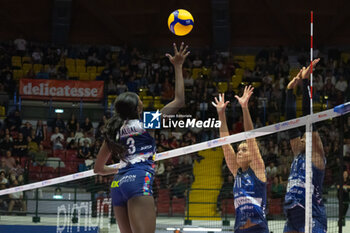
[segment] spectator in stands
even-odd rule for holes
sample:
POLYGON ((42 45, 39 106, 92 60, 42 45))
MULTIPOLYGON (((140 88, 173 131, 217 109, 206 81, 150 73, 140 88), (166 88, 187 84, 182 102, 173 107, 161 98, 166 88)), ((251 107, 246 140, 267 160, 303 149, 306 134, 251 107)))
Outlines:
POLYGON ((138 86, 136 80, 135 82, 136 77, 137 76, 133 75, 128 79, 128 82, 126 84, 129 92, 133 92, 138 93, 138 86))
POLYGON ((8 117, 5 120, 5 124, 7 128, 9 128, 10 131, 19 131, 22 124, 22 120, 20 116, 20 112, 17 110, 13 111, 15 112, 10 113, 8 117))
POLYGON ((92 145, 92 141, 90 137, 88 136, 88 132, 84 132, 83 135, 83 137, 79 139, 79 146, 83 146, 85 142, 86 141, 90 147, 92 145))
POLYGON ((97 155, 100 149, 102 144, 102 140, 98 139, 97 139, 94 144, 94 145, 91 149, 91 154, 92 158, 95 158, 93 159, 97 158, 97 155))
POLYGON ((28 143, 25 138, 24 138, 22 133, 20 133, 19 132, 18 137, 14 142, 14 149, 13 151, 16 156, 23 157, 27 156, 28 148, 28 143))
POLYGON ((108 77, 108 81, 105 82, 105 87, 107 91, 107 94, 110 95, 116 95, 117 93, 117 85, 111 73, 108 77))
POLYGON ((39 150, 37 151, 33 151, 30 155, 31 157, 34 161, 34 163, 40 166, 44 166, 46 162, 48 155, 47 157, 47 152, 45 151, 42 143, 40 143, 39 148, 39 150))
POLYGON ((285 193, 285 188, 282 183, 282 178, 279 176, 277 175, 273 177, 273 182, 271 188, 271 192, 272 198, 283 198, 285 193))
POLYGON ((273 162, 271 162, 267 168, 266 166, 266 170, 267 178, 270 179, 271 179, 277 175, 277 168, 273 162))
POLYGON ((6 176, 7 173, 5 171, 1 170, 0 171, 0 187, 1 187, 0 189, 3 189, 7 187, 8 185, 8 180, 6 176))
POLYGON ((128 89, 128 88, 123 79, 121 79, 123 78, 119 79, 116 87, 116 94, 119 95, 129 90, 128 89))
POLYGON ((345 77, 342 75, 341 75, 339 80, 337 81, 335 86, 336 90, 341 91, 339 92, 344 93, 346 90, 348 86, 348 83, 346 79, 345 81, 345 77))
MULTIPOLYGON (((15 193, 9 194, 10 201, 9 203, 8 212, 11 213, 15 205, 19 205, 20 207, 20 211, 26 212, 26 203, 24 199, 24 195, 22 191, 20 191, 15 193)), ((15 187, 19 185, 18 181, 16 179, 11 186, 11 187, 15 187)))
POLYGON ((10 150, 14 149, 13 148, 13 143, 12 139, 9 134, 6 134, 4 139, 1 141, 0 145, 0 149, 1 149, 0 153, 5 153, 5 151, 10 150))
POLYGON ((50 64, 46 71, 49 75, 49 78, 55 78, 57 74, 57 70, 55 65, 54 64, 50 64))
POLYGON ((99 59, 98 58, 96 52, 95 52, 87 58, 87 66, 98 66, 102 64, 102 61, 99 59))
POLYGON ((23 35, 20 35, 19 38, 18 38, 14 40, 14 44, 16 47, 16 55, 19 56, 25 56, 27 46, 27 42, 24 38, 23 40, 23 35))
POLYGON ((11 178, 9 179, 14 180, 18 180, 19 182, 23 182, 24 168, 21 167, 21 163, 17 160, 16 159, 16 164, 14 168, 10 169, 9 174, 11 178))
POLYGON ((58 127, 59 131, 59 132, 63 133, 65 130, 65 125, 64 121, 61 117, 61 115, 62 114, 58 113, 57 112, 56 117, 53 122, 52 129, 52 131, 55 131, 55 128, 58 127))
POLYGON ((38 151, 38 147, 39 149, 37 142, 33 141, 31 137, 29 136, 27 137, 27 141, 28 145, 27 143, 28 154, 32 152, 33 151, 38 151))
POLYGON ((61 150, 63 149, 64 135, 61 133, 60 132, 58 127, 55 127, 54 135, 53 133, 51 136, 51 141, 53 144, 53 150, 61 150))
POLYGON ((67 127, 68 132, 72 132, 75 133, 78 127, 78 125, 77 127, 78 122, 76 118, 75 114, 71 114, 71 118, 68 121, 66 127, 67 125, 67 127))
POLYGON ((57 70, 57 79, 66 80, 68 76, 68 70, 66 66, 65 65, 64 61, 62 61, 59 66, 57 70))
POLYGON ((21 128, 21 133, 22 133, 24 138, 28 138, 26 137, 31 136, 31 133, 32 127, 31 123, 27 121, 25 124, 25 126, 21 128))
POLYGON ((78 156, 80 158, 86 159, 90 158, 91 154, 89 141, 87 140, 80 140, 83 141, 83 145, 81 147, 80 145, 78 156))
POLYGON ((10 170, 11 169, 7 166, 5 157, 2 157, 0 163, 0 172, 3 171, 6 173, 4 174, 8 174, 8 173, 10 170))
POLYGON ((187 183, 186 178, 183 174, 179 174, 178 176, 175 184, 171 185, 170 191, 171 197, 172 200, 174 197, 179 198, 183 198, 187 195, 186 194, 185 192, 188 187, 188 181, 187 183))
MULTIPOLYGON (((350 178, 348 172, 349 171, 344 170, 343 173, 343 193, 342 197, 343 203, 343 208, 342 215, 340 216, 342 221, 342 225, 345 226, 346 220, 345 221, 347 211, 348 211, 350 200, 350 178)), ((338 183, 337 187, 338 191, 338 198, 341 199, 340 193, 339 190, 340 187, 338 183)))
POLYGON ((38 120, 36 126, 35 133, 35 137, 33 138, 32 136, 32 139, 36 141, 38 143, 39 143, 44 140, 46 140, 46 129, 44 125, 43 124, 42 120, 38 120))
POLYGON ((41 64, 42 62, 43 55, 42 51, 38 48, 37 48, 33 51, 32 55, 32 59, 34 64, 41 64))
POLYGON ((70 133, 69 137, 67 137, 66 141, 67 149, 70 150, 76 149, 78 148, 77 146, 77 142, 75 140, 75 135, 74 131, 70 131, 70 133))
POLYGON ((86 132, 90 135, 94 134, 93 133, 93 126, 89 118, 90 117, 86 117, 84 122, 82 124, 81 122, 80 128, 83 129, 84 134, 86 132))
POLYGON ((2 159, 5 161, 5 166, 9 168, 10 169, 14 168, 16 164, 15 160, 12 156, 12 154, 11 150, 7 150, 6 153, 6 157, 2 159))

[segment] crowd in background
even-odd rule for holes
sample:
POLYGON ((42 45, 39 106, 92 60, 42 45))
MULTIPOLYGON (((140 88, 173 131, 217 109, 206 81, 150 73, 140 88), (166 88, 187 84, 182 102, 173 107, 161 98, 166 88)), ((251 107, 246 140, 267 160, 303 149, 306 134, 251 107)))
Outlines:
MULTIPOLYGON (((18 88, 18 84, 13 78, 13 69, 10 58, 15 55, 30 56, 33 64, 37 63, 50 65, 48 69, 36 73, 32 70, 23 76, 27 78, 40 78, 44 76, 53 79, 69 80, 77 78, 69 77, 64 58, 78 58, 85 59, 87 65, 106 66, 96 79, 105 81, 105 95, 118 95, 126 91, 138 92, 142 88, 148 88, 148 95, 161 96, 164 105, 174 97, 174 72, 172 66, 162 52, 144 51, 126 46, 116 47, 107 47, 81 46, 61 47, 27 42, 22 37, 12 42, 2 43, 0 47, 0 96, 10 99, 18 88)), ((47 166, 47 160, 55 150, 76 150, 78 158, 84 161, 84 166, 76 168, 76 173, 80 169, 86 169, 92 166, 103 140, 103 129, 111 113, 105 113, 99 122, 91 122, 88 116, 80 121, 73 113, 70 118, 64 118, 58 113, 55 119, 49 119, 45 122, 40 120, 34 125, 22 119, 20 111, 9 111, 1 127, 0 136, 1 159, 0 172, 0 189, 23 184, 26 180, 26 169, 29 164, 22 161, 32 161, 35 166, 47 166)), ((247 84, 254 82, 261 83, 255 89, 248 106, 256 111, 251 111, 254 127, 258 128, 278 122, 283 119, 285 92, 289 77, 291 67, 295 65, 306 66, 308 61, 306 52, 297 51, 291 56, 291 51, 285 48, 262 49, 256 56, 254 69, 244 68, 243 81, 247 84)), ((224 53, 205 49, 194 51, 186 60, 184 67, 184 80, 186 91, 186 107, 180 111, 199 119, 205 120, 212 117, 216 118, 216 110, 209 104, 218 93, 218 88, 214 83, 223 82, 230 82, 237 68, 242 68, 231 52, 224 53), (199 78, 193 76, 190 69, 203 67, 211 69, 210 75, 200 74, 199 78)), ((324 108, 329 108, 350 100, 349 80, 350 70, 350 61, 341 60, 340 51, 330 50, 326 51, 316 51, 315 57, 322 57, 314 73, 314 101, 321 103, 324 108)), ((259 139, 261 153, 265 162, 271 198, 282 198, 284 194, 293 156, 287 134, 283 132, 259 139)), ((190 154, 157 163, 155 189, 171 189, 171 197, 183 198, 194 179, 192 169, 194 161, 200 162, 204 158, 197 154, 190 154)), ((335 185, 339 173, 341 146, 340 129, 344 128, 344 151, 345 169, 350 170, 350 117, 347 118, 343 127, 338 120, 323 122, 317 127, 324 142, 324 149, 328 161, 326 171, 325 185, 335 185)), ((217 130, 197 128, 185 129, 187 130, 159 131, 156 135, 157 151, 160 152, 190 145, 215 138, 219 136, 217 130)), ((226 100, 231 102, 227 109, 228 126, 231 134, 243 132, 242 114, 234 96, 242 93, 243 84, 234 90, 229 84, 225 95, 226 100)), ((7 203, 7 210, 11 211, 16 202, 24 211, 26 207, 22 196, 10 197, 13 202, 7 203)), ((107 183, 100 177, 95 180, 96 183, 107 183)), ((225 179, 225 183, 232 183, 232 179, 225 179)), ((0 207, 5 203, 0 199, 0 207)))

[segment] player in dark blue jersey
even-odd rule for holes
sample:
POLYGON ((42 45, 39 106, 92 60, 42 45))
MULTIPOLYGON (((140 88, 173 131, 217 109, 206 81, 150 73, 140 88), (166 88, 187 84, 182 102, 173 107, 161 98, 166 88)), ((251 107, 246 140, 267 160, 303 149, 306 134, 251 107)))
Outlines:
MULTIPOLYGON (((230 144, 222 146, 226 162, 235 179, 233 190, 234 196, 234 203, 236 211, 235 227, 234 228, 235 233, 253 233, 257 232, 262 233, 269 233, 265 212, 266 206, 266 184, 265 165, 256 142, 255 137, 239 144, 237 154, 230 144)), ((244 127, 245 131, 254 130, 253 125, 248 107, 248 103, 249 99, 253 93, 253 87, 249 86, 244 88, 244 93, 242 97, 235 96, 242 108, 243 114, 244 127)), ((226 106, 229 102, 224 100, 224 94, 219 94, 219 100, 215 99, 215 103, 212 104, 217 108, 218 115, 221 122, 220 133, 220 137, 229 136, 225 113, 226 106)))
MULTIPOLYGON (((155 141, 152 135, 144 129, 143 124, 140 119, 143 108, 142 102, 137 94, 131 92, 127 92, 119 95, 114 103, 115 113, 106 125, 105 140, 98 154, 94 169, 95 173, 102 175, 116 174, 111 185, 112 204, 119 228, 122 233, 155 233, 156 217, 154 201, 152 194, 152 187, 154 172, 154 157, 156 148, 155 141), (106 164, 111 155, 121 161, 119 169, 107 167, 106 164)), ((174 114, 184 105, 184 84, 182 70, 182 66, 189 53, 182 42, 179 51, 174 43, 174 57, 167 53, 166 55, 174 66, 175 74, 175 98, 161 110, 161 113, 169 115, 174 114)))
MULTIPOLYGON (((291 148, 294 154, 294 158, 288 180, 287 191, 285 196, 284 209, 287 219, 284 229, 285 233, 305 232, 305 133, 302 138, 298 129, 291 129, 289 133, 291 148)), ((312 233, 323 233, 327 231, 327 221, 325 207, 322 198, 322 187, 325 171, 326 159, 324 153, 322 141, 317 131, 315 126, 313 126, 312 139, 312 170, 313 174, 312 183, 313 187, 312 202, 312 233)), ((297 76, 292 79, 287 86, 286 105, 286 118, 287 120, 296 118, 295 99, 293 95, 293 89, 297 86, 298 82, 302 82, 303 86, 303 114, 306 115, 310 113, 310 101, 308 95, 308 79, 310 72, 310 65, 309 67, 301 69, 297 76)), ((319 62, 319 58, 313 61, 313 68, 319 62)))

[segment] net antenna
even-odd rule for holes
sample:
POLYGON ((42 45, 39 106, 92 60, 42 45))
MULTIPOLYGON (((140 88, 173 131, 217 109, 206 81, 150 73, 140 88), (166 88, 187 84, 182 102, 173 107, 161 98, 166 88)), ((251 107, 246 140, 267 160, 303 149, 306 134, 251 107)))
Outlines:
POLYGON ((307 118, 306 131, 306 156, 305 173, 306 171, 305 184, 306 197, 305 204, 305 233, 312 233, 312 196, 313 192, 312 185, 312 128, 313 106, 313 98, 312 100, 313 92, 313 35, 313 10, 310 13, 310 84, 308 88, 310 100, 310 113, 307 118))

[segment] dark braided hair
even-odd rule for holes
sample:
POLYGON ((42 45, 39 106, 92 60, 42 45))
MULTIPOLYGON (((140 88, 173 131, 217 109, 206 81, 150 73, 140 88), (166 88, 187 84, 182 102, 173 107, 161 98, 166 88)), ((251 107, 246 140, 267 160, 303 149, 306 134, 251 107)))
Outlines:
POLYGON ((110 151, 111 151, 112 157, 114 159, 125 161, 127 149, 125 145, 121 144, 119 140, 120 129, 124 123, 125 120, 139 119, 138 106, 139 100, 138 95, 132 92, 126 92, 119 95, 116 99, 114 103, 115 112, 113 116, 109 119, 105 127, 104 136, 105 140, 110 151))

